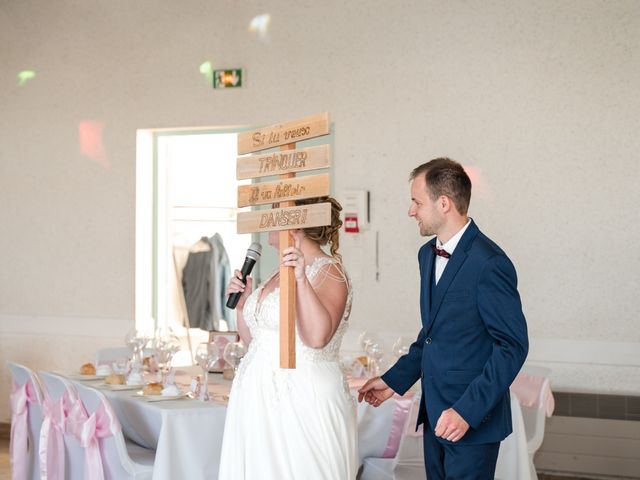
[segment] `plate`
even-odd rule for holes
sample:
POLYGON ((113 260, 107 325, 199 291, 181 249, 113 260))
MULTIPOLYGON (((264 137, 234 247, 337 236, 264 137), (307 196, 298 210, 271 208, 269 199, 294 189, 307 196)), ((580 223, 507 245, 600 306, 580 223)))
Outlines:
POLYGON ((144 387, 144 384, 129 385, 125 384, 111 384, 104 383, 97 385, 98 388, 102 388, 116 391, 131 390, 138 390, 143 387, 144 387))
POLYGON ((103 380, 109 375, 88 375, 77 373, 71 373, 64 375, 71 379, 76 380, 84 381, 97 380, 103 380))
POLYGON ((136 392, 134 396, 142 399, 149 402, 167 401, 172 400, 176 400, 190 397, 188 393, 182 393, 178 395, 171 396, 165 395, 144 395, 141 390, 136 392))

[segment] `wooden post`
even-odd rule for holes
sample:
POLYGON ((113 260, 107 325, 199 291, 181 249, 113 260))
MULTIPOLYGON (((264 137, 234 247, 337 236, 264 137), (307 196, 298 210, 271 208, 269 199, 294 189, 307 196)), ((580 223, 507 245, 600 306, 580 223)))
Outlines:
MULTIPOLYGON (((280 266, 280 368, 295 368, 296 364, 295 334, 296 320, 296 286, 294 270, 292 267, 286 267, 280 266)), ((294 245, 289 230, 281 230, 279 233, 279 261, 281 261, 284 249, 294 245)), ((295 149, 295 142, 281 146, 280 149, 282 151, 295 149)), ((289 179, 295 177, 296 173, 287 173, 279 176, 280 179, 289 179)), ((295 206, 295 201, 280 202, 280 207, 284 207, 295 206)))

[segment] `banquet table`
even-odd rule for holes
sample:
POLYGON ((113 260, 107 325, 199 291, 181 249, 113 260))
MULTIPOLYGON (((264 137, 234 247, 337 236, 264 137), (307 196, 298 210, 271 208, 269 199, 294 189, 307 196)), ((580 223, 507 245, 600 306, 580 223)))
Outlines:
MULTIPOLYGON (((203 402, 190 398, 151 402, 129 390, 113 390, 93 382, 109 400, 121 424, 124 435, 141 446, 156 450, 153 480, 169 480, 180 478, 211 480, 217 479, 225 420, 227 396, 232 382, 223 379, 221 375, 210 375, 209 391, 213 393, 213 401, 203 402)), ((388 401, 375 408, 363 402, 357 405, 358 427, 358 455, 360 463, 367 457, 380 458, 389 453, 389 444, 394 413, 394 402, 388 401)), ((502 442, 496 477, 502 479, 529 479, 528 460, 524 427, 517 398, 512 394, 512 410, 514 433, 502 442)), ((186 391, 192 378, 198 373, 197 368, 190 368, 176 373, 176 383, 186 391)), ((362 378, 349 381, 353 396, 357 395, 357 389, 363 382, 362 378)))

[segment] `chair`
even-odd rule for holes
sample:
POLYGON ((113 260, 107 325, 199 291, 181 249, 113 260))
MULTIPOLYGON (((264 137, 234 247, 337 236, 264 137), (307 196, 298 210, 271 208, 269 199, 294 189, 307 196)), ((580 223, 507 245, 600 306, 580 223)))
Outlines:
MULTIPOLYGON (((105 422, 109 424, 109 433, 97 439, 101 456, 105 479, 151 479, 153 475, 153 465, 155 458, 155 451, 145 449, 132 443, 126 443, 118 421, 107 398, 99 391, 81 384, 77 383, 76 388, 89 418, 93 417, 96 423, 105 422)), ((87 428, 82 429, 86 432, 87 428)))
POLYGON ((512 390, 518 397, 520 401, 528 449, 530 473, 532 479, 537 479, 537 474, 534 463, 535 454, 542 444, 544 436, 546 417, 551 415, 553 411, 553 399, 550 388, 549 379, 551 372, 549 368, 539 366, 525 365, 512 385, 512 390), (531 396, 532 387, 536 397, 531 396))
POLYGON ((422 431, 415 432, 415 426, 419 410, 421 394, 417 393, 412 399, 401 429, 401 435, 396 454, 393 458, 364 458, 360 480, 423 480, 426 476, 423 453, 423 444, 422 431))
MULTIPOLYGON (((110 365, 116 361, 126 361, 132 356, 132 352, 130 348, 126 347, 111 347, 109 348, 103 348, 98 350, 96 354, 96 366, 104 364, 110 365)), ((152 356, 156 354, 156 348, 145 348, 143 351, 143 356, 146 357, 152 356)))
POLYGON ((39 448, 39 436, 43 418, 42 411, 43 393, 38 379, 34 372, 25 366, 11 362, 6 362, 13 378, 13 389, 11 395, 11 405, 12 409, 10 459, 13 471, 13 478, 40 479, 38 452, 39 448))
POLYGON ((130 348, 126 347, 114 347, 112 348, 103 348, 98 350, 96 354, 96 366, 104 364, 110 365, 116 361, 125 361, 131 357, 132 353, 130 348))
POLYGON ((55 478, 55 465, 59 465, 64 469, 64 480, 81 480, 85 478, 84 467, 85 452, 77 437, 66 429, 66 414, 73 403, 80 402, 77 391, 71 382, 60 376, 48 372, 40 371, 38 373, 44 387, 44 402, 49 406, 45 410, 45 424, 47 420, 46 410, 52 411, 62 402, 67 404, 59 406, 62 411, 59 416, 64 418, 52 419, 49 428, 43 427, 40 438, 40 450, 42 458, 47 458, 47 464, 45 469, 49 478, 55 478), (63 447, 62 457, 55 461, 52 457, 61 453, 56 451, 59 438, 49 438, 61 435, 63 440, 62 449, 63 447), (54 429, 59 429, 58 433, 54 429), (53 460, 54 464, 49 463, 53 460))

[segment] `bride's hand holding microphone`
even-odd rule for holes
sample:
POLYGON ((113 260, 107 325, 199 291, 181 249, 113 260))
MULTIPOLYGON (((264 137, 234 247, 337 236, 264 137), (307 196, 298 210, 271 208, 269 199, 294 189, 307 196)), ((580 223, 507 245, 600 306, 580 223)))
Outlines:
POLYGON ((231 279, 227 287, 226 291, 227 297, 235 293, 240 293, 240 296, 237 302, 236 308, 240 311, 242 311, 245 302, 248 297, 252 291, 252 281, 251 277, 246 277, 246 285, 242 280, 242 272, 239 270, 235 270, 234 275, 231 279))

